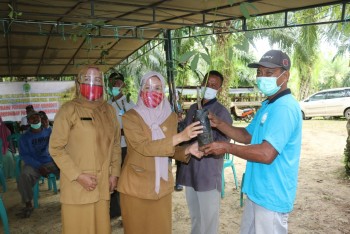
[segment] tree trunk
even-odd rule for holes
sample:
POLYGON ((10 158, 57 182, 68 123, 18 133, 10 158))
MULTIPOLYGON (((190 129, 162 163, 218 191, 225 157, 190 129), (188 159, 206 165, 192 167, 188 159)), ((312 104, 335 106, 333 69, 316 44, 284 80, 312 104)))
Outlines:
POLYGON ((345 158, 344 162, 345 162, 346 173, 349 175, 350 175, 350 119, 349 119, 346 126, 348 135, 346 143, 346 146, 344 150, 344 154, 345 158))
MULTIPOLYGON (((224 62, 225 60, 225 64, 221 64, 223 65, 217 70, 223 75, 224 79, 220 93, 218 99, 222 105, 223 105, 230 111, 231 104, 231 100, 229 94, 229 80, 232 74, 232 70, 230 68, 230 62, 228 56, 227 50, 226 48, 228 47, 230 34, 217 34, 217 48, 216 52, 220 55, 224 55, 225 57, 224 62)), ((225 27, 229 27, 230 23, 228 22, 224 22, 220 24, 220 26, 225 27)))

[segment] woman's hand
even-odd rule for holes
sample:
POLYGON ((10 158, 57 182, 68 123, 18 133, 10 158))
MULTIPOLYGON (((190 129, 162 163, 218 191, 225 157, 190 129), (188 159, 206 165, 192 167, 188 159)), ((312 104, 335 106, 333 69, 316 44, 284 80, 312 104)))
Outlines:
POLYGON ((201 122, 197 121, 187 126, 181 133, 182 137, 182 141, 187 141, 195 137, 199 134, 203 133, 203 126, 199 123, 201 122))
POLYGON ((83 173, 79 175, 76 181, 82 186, 83 186, 85 190, 89 191, 93 191, 96 188, 97 184, 97 179, 96 175, 85 173, 83 173))
POLYGON ((198 142, 193 143, 192 145, 190 145, 187 147, 185 152, 187 152, 186 154, 190 153, 192 155, 198 158, 201 158, 204 154, 203 152, 198 149, 198 142))
POLYGON ((118 180, 118 177, 116 176, 110 176, 109 179, 109 189, 111 193, 114 192, 114 191, 116 188, 118 180))
POLYGON ((181 143, 189 140, 195 137, 199 134, 203 133, 203 126, 199 123, 201 122, 197 121, 189 125, 181 132, 173 136, 173 146, 175 146, 181 143))

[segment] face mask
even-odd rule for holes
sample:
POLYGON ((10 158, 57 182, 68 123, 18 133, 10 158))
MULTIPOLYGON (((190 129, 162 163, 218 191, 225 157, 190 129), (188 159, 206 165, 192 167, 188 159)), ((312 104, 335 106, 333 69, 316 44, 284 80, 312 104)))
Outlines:
POLYGON ((271 96, 277 93, 280 89, 284 82, 279 86, 277 86, 277 81, 281 76, 284 72, 282 74, 277 77, 257 77, 257 85, 259 89, 263 94, 267 96, 271 96))
POLYGON ((39 129, 41 126, 41 122, 40 122, 36 124, 32 124, 30 125, 31 127, 31 128, 35 129, 39 129))
POLYGON ((218 91, 214 89, 208 87, 204 88, 206 87, 201 87, 202 93, 204 92, 204 99, 209 100, 211 100, 215 98, 218 91))
POLYGON ((103 86, 98 85, 94 85, 86 84, 82 83, 81 85, 80 83, 80 91, 81 95, 90 101, 94 101, 102 97, 103 93, 103 86))
POLYGON ((154 108, 156 107, 162 102, 164 95, 162 92, 152 91, 141 91, 140 96, 144 103, 146 107, 150 108, 154 108))
POLYGON ((112 94, 114 96, 118 96, 120 93, 120 87, 113 87, 110 92, 110 94, 112 94))

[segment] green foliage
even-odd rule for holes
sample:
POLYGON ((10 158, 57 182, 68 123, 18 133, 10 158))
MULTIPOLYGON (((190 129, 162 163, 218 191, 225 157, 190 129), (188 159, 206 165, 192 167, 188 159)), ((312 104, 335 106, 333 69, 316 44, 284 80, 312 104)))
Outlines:
POLYGON ((8 15, 8 16, 11 20, 15 20, 16 19, 20 16, 22 16, 22 12, 19 12, 15 10, 12 6, 13 5, 8 4, 9 9, 10 7, 10 11, 8 15))

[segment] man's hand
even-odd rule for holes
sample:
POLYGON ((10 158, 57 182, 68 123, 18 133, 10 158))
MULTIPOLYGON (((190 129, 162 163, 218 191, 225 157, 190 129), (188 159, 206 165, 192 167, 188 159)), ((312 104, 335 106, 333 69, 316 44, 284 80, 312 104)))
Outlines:
POLYGON ((47 168, 42 166, 43 167, 41 167, 38 169, 40 174, 42 175, 40 176, 47 177, 50 172, 47 168))
POLYGON ((213 142, 209 144, 205 145, 200 148, 200 150, 204 152, 205 155, 212 154, 217 155, 221 155, 229 152, 230 144, 230 143, 222 141, 218 142, 213 142))
POLYGON ((194 157, 200 158, 204 155, 203 152, 199 151, 198 146, 198 142, 195 142, 195 143, 189 146, 188 145, 188 150, 190 154, 191 152, 191 155, 196 156, 194 157))
POLYGON ((109 179, 109 189, 111 193, 114 192, 114 191, 116 188, 118 181, 118 177, 116 176, 110 176, 109 179))
POLYGON ((92 191, 96 188, 97 184, 97 179, 96 175, 84 173, 83 173, 79 175, 77 179, 77 182, 82 186, 88 191, 92 191))
POLYGON ((223 121, 217 117, 217 115, 216 117, 214 113, 210 112, 209 111, 208 118, 210 121, 210 123, 211 127, 217 128, 216 127, 223 121))

